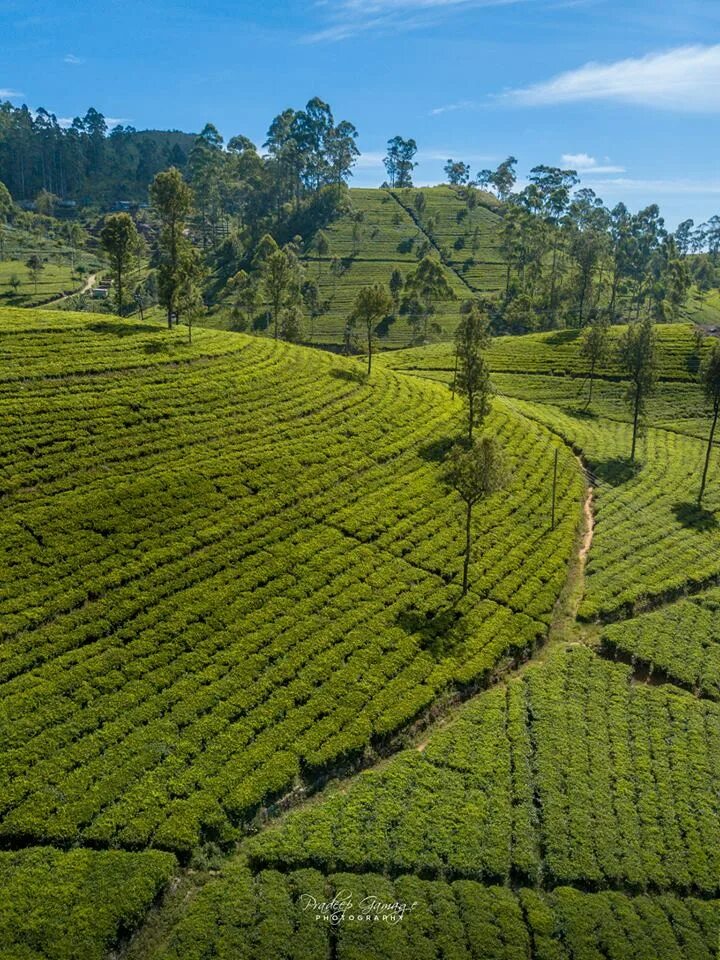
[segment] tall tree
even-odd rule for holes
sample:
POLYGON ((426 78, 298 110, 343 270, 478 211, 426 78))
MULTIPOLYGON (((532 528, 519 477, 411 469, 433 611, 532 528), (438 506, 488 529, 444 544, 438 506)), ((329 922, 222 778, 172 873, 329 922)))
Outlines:
POLYGON ((412 171, 418 164, 413 160, 417 150, 417 145, 414 139, 404 139, 400 136, 396 136, 387 143, 387 154, 383 161, 387 172, 391 187, 404 188, 412 186, 412 171))
POLYGON ((398 312, 400 300, 400 295, 404 286, 404 279, 401 271, 396 267, 392 272, 392 273, 388 282, 389 289, 393 304, 394 313, 398 312))
POLYGON ((192 209, 193 203, 192 192, 177 168, 173 167, 156 175, 150 188, 150 198, 152 207, 161 224, 159 243, 160 254, 159 285, 160 302, 167 310, 168 327, 172 326, 172 316, 179 317, 181 298, 180 288, 184 280, 183 275, 190 260, 188 249, 191 245, 185 236, 186 220, 192 209))
POLYGON ((427 254, 420 262, 416 270, 409 274, 405 283, 405 295, 403 299, 403 310, 409 317, 414 339, 417 339, 422 328, 424 340, 428 338, 429 321, 435 310, 435 304, 439 301, 454 300, 455 295, 448 282, 443 266, 436 257, 427 254))
POLYGON ((302 277, 297 258, 290 252, 283 249, 277 249, 264 260, 261 270, 261 283, 264 294, 271 306, 273 322, 274 339, 279 340, 281 309, 299 306, 302 277))
POLYGON ((449 456, 448 480, 453 489, 459 494, 465 505, 465 535, 462 592, 462 597, 467 594, 469 587, 469 571, 472 547, 472 514, 474 506, 480 501, 507 486, 510 476, 502 449, 494 438, 484 436, 467 449, 461 445, 453 446, 449 456))
POLYGON ((704 493, 717 423, 720 412, 720 343, 716 340, 703 366, 701 377, 705 395, 711 401, 713 413, 711 425, 698 498, 698 505, 701 506, 704 493))
POLYGON ((38 282, 45 268, 44 260, 37 254, 32 254, 26 262, 26 266, 29 272, 30 277, 34 284, 34 291, 37 295, 38 282))
POLYGON ((485 169, 478 172, 478 183, 481 188, 494 190, 499 198, 504 201, 508 199, 516 182, 516 169, 517 160, 514 156, 510 156, 494 170, 485 169))
POLYGON ((474 427, 481 425, 490 411, 493 392, 488 366, 482 351, 489 346, 491 339, 490 324, 487 310, 474 300, 465 305, 455 334, 457 366, 456 389, 465 398, 468 412, 467 435, 468 442, 472 444, 474 427))
POLYGON ((469 165, 461 161, 455 161, 449 158, 444 166, 444 170, 448 183, 453 186, 459 186, 467 184, 470 178, 470 169, 469 165))
POLYGON ((617 353, 619 365, 628 375, 630 383, 627 394, 627 399, 633 413, 632 443, 630 457, 631 464, 635 462, 636 444, 640 419, 644 413, 647 399, 653 391, 657 376, 657 360, 656 337, 653 323, 651 318, 629 324, 618 340, 617 353))
POLYGON ((588 367, 586 380, 589 384, 589 391, 585 409, 591 407, 594 384, 597 369, 607 357, 609 352, 609 321, 599 314, 584 330, 580 348, 580 354, 588 363, 588 367))
POLYGON ((367 376, 370 377, 372 365, 373 347, 377 325, 391 312, 393 305, 392 299, 383 285, 377 283, 372 285, 363 287, 359 290, 355 298, 352 311, 352 320, 365 328, 368 357, 367 376))
POLYGON ((117 213, 106 216, 100 234, 101 244, 108 258, 115 284, 116 304, 118 314, 122 317, 124 302, 124 281, 138 255, 140 246, 140 238, 134 222, 128 213, 117 213))

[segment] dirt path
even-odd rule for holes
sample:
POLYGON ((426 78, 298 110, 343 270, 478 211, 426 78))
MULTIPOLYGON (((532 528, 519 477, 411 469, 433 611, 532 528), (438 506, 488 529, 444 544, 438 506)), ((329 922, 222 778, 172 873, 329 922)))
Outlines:
POLYGON ((68 294, 64 294, 53 300, 47 302, 46 306, 62 302, 73 296, 80 295, 90 291, 95 284, 98 275, 94 273, 87 276, 86 280, 81 288, 68 294))

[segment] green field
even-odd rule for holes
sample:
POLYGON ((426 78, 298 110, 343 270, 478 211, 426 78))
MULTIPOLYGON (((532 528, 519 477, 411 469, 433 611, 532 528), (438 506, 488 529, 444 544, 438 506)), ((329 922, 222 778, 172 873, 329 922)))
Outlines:
POLYGON ((47 303, 78 290, 83 286, 87 274, 97 271, 101 265, 96 254, 80 248, 73 250, 61 232, 61 224, 57 221, 46 221, 53 227, 32 230, 13 224, 3 224, 0 233, 0 307, 30 307, 47 303), (27 260, 32 256, 38 256, 44 265, 36 284, 27 266, 27 260), (78 273, 73 267, 81 267, 84 272, 78 273), (20 282, 16 285, 10 282, 14 277, 20 282))
MULTIPOLYGON (((0 758, 0 870, 8 904, 0 910, 1 960, 211 960, 377 960, 661 960, 713 960, 720 932, 720 598, 720 459, 715 449, 703 510, 693 509, 710 420, 697 380, 699 351, 689 324, 660 327, 660 382, 648 409, 636 468, 629 467, 630 424, 619 369, 606 365, 587 411, 576 335, 558 333, 497 340, 488 354, 498 394, 486 428, 499 438, 511 463, 511 485, 475 510, 471 592, 460 601, 462 508, 444 481, 444 455, 462 428, 462 404, 448 389, 455 357, 449 344, 385 354, 368 381, 359 362, 240 333, 187 329, 66 311, 0 310, 0 376, 3 590, 0 596, 0 758), (326 922, 306 905, 339 896, 416 904, 400 921, 326 922), (557 451, 556 526, 550 529, 550 499, 557 451)), ((391 249, 396 225, 390 217, 382 241, 391 249)))

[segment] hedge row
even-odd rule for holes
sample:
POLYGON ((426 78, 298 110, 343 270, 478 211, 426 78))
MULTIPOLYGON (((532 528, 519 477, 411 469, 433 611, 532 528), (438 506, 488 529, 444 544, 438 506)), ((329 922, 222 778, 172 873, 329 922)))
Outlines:
POLYGON ((170 943, 154 952, 148 960, 268 960, 384 960, 526 960, 530 955, 538 960, 694 960, 711 960, 715 957, 720 924, 719 902, 666 897, 630 896, 609 892, 584 894, 568 887, 544 895, 528 888, 514 892, 502 886, 485 886, 472 881, 425 881, 409 875, 393 880, 377 874, 321 874, 310 869, 283 874, 267 870, 254 876, 238 862, 220 878, 208 883, 172 932, 170 943), (345 915, 334 927, 328 921, 334 898, 346 908, 336 907, 336 916, 345 915))
POLYGON ((716 700, 720 699, 720 590, 716 588, 686 600, 682 600, 651 613, 607 627, 602 634, 602 639, 609 652, 627 656, 654 671, 656 668, 676 681, 703 695, 716 700))
POLYGON ((637 891, 659 888, 718 895, 720 884, 720 708, 671 687, 653 688, 632 685, 630 669, 603 661, 584 648, 572 648, 506 685, 478 696, 449 727, 431 736, 424 751, 406 751, 378 771, 362 774, 346 790, 329 794, 323 801, 295 813, 247 842, 247 851, 255 864, 277 867, 308 865, 323 869, 415 871, 424 876, 463 877, 490 882, 522 878, 529 884, 626 887, 637 891))
POLYGON ((15 852, 0 852, 0 956, 5 960, 102 960, 120 933, 131 931, 142 919, 155 897, 171 876, 176 864, 172 855, 154 851, 134 854, 117 851, 104 852, 80 849, 64 852, 39 846, 15 852))
MULTIPOLYGON (((203 835, 227 842, 261 803, 305 776, 362 752, 371 741, 387 737, 426 708, 448 684, 482 681, 504 660, 532 649, 543 636, 564 580, 578 518, 582 477, 570 453, 562 448, 556 530, 549 531, 550 479, 556 443, 548 432, 497 407, 489 425, 506 448, 514 470, 512 487, 475 511, 477 549, 471 573, 472 593, 458 606, 462 505, 442 482, 442 454, 458 430, 455 411, 441 390, 381 371, 368 383, 355 377, 355 366, 320 353, 233 334, 212 335, 241 345, 235 352, 196 364, 125 371, 114 342, 134 340, 109 321, 69 320, 49 342, 88 338, 94 365, 121 363, 118 373, 54 381, 33 379, 0 397, 9 427, 0 447, 9 455, 3 482, 8 508, 0 527, 7 592, 0 597, 0 691, 4 706, 0 755, 8 776, 0 788, 0 835, 10 842, 68 843, 77 840, 139 849, 151 844, 186 853, 203 835), (446 629, 448 610, 460 619, 446 629)), ((23 328, 10 323, 5 338, 23 337, 23 328)))

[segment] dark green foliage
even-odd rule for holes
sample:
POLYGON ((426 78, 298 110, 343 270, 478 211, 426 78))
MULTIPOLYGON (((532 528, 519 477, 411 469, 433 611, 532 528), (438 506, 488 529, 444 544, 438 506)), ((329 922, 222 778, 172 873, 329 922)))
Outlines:
POLYGON ((0 690, 5 716, 0 733, 5 776, 0 793, 0 835, 42 842, 112 844, 138 849, 150 844, 190 855, 198 840, 231 843, 237 823, 292 786, 300 770, 312 773, 359 754, 420 714, 447 685, 483 679, 506 653, 529 649, 544 635, 563 581, 577 521, 581 474, 568 452, 559 497, 560 525, 545 537, 541 487, 555 448, 549 433, 505 412, 493 412, 487 426, 501 437, 518 479, 474 519, 478 558, 471 566, 472 588, 461 611, 468 627, 465 641, 439 660, 425 649, 425 634, 401 621, 404 610, 441 610, 454 601, 461 562, 455 532, 461 506, 441 485, 442 466, 432 452, 453 432, 453 409, 445 389, 380 371, 367 383, 354 362, 260 338, 202 330, 190 346, 176 328, 63 313, 5 311, 0 389, 9 422, 3 437, 3 567, 8 590, 1 604, 0 690))
POLYGON ((562 887, 546 895, 530 889, 511 890, 469 881, 448 882, 423 880, 405 874, 392 880, 377 873, 334 873, 326 876, 312 869, 285 874, 267 870, 253 876, 240 859, 219 878, 208 883, 173 932, 168 946, 155 952, 150 960, 205 960, 209 957, 238 960, 327 960, 331 955, 339 960, 525 960, 531 955, 538 960, 573 960, 599 957, 598 949, 606 944, 612 960, 713 960, 720 926, 717 901, 627 895, 618 893, 585 893, 562 887), (328 917, 342 918, 332 927, 328 917))
POLYGON ((0 852, 0 958, 18 960, 102 960, 120 932, 130 931, 139 923, 159 892, 169 880, 176 866, 174 856, 156 851, 133 853, 114 851, 75 850, 62 852, 49 847, 37 847, 14 852, 0 852))
POLYGON ((456 721, 431 737, 422 753, 407 750, 380 771, 361 775, 346 792, 332 794, 320 805, 294 814, 247 845, 255 864, 312 864, 326 869, 411 870, 430 877, 457 876, 476 880, 506 882, 511 876, 533 885, 539 878, 547 888, 570 883, 583 888, 619 887, 636 890, 656 888, 717 896, 720 891, 720 708, 671 687, 653 688, 630 684, 630 670, 604 661, 580 646, 526 672, 522 678, 483 694, 463 709, 456 721))

